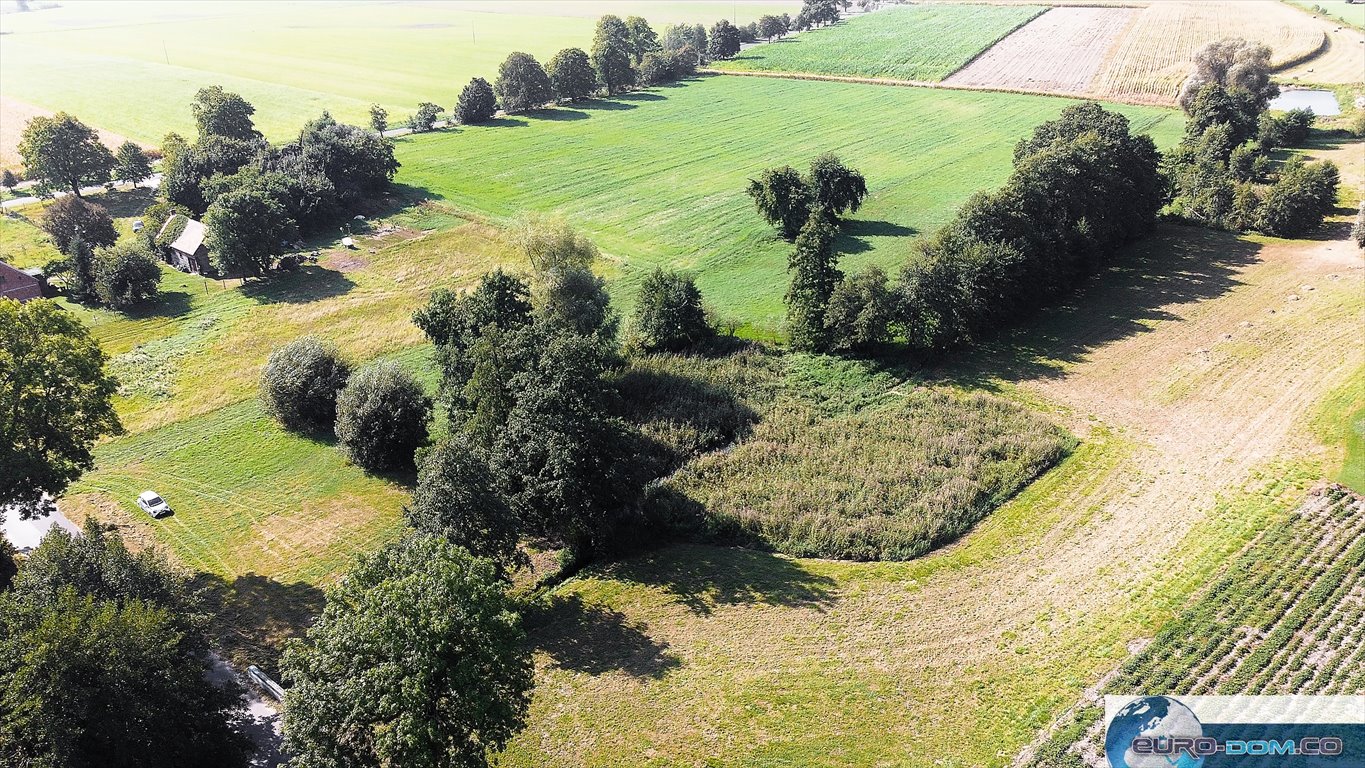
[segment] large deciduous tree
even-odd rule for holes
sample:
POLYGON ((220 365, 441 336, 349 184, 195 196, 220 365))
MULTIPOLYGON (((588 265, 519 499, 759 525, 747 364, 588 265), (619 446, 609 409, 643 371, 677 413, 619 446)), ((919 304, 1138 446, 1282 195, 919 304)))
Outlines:
POLYGON ((741 36, 739 30, 730 21, 722 19, 713 26, 709 34, 709 54, 712 59, 730 59, 741 51, 741 36))
POLYGON ((380 136, 356 126, 339 123, 325 112, 321 117, 307 123, 300 134, 297 144, 301 155, 299 165, 302 169, 319 172, 335 188, 338 204, 351 205, 383 193, 388 187, 399 167, 392 143, 380 136))
POLYGON ((833 246, 838 227, 826 215, 818 210, 812 212, 795 240, 795 248, 789 259, 789 271, 793 276, 786 296, 789 332, 792 347, 803 352, 825 349, 825 314, 831 295, 842 276, 837 267, 837 255, 833 246))
POLYGON ((428 304, 414 314, 413 321, 431 340, 435 346, 437 362, 442 371, 442 387, 448 397, 458 401, 473 369, 468 350, 489 327, 508 331, 529 322, 531 317, 530 288, 521 280, 500 270, 484 274, 479 284, 471 293, 460 295, 442 288, 433 291, 428 304))
POLYGON ((0 509, 15 503, 25 516, 40 511, 43 494, 57 496, 94 463, 91 448, 100 436, 123 432, 111 400, 118 384, 104 371, 105 354, 82 323, 49 300, 35 300, 24 304, 0 298, 0 509))
POLYGON ((294 430, 330 430, 335 423, 338 394, 345 387, 351 371, 350 365, 333 345, 324 342, 313 336, 305 336, 278 347, 272 351, 262 372, 260 397, 265 410, 287 428, 294 430))
POLYGON ((550 79, 538 61, 528 53, 514 52, 508 56, 500 67, 498 76, 493 86, 494 91, 505 112, 516 113, 540 107, 554 100, 555 94, 550 79))
POLYGON ((165 768, 192 764, 215 768, 244 767, 250 744, 234 727, 240 716, 240 688, 230 685, 221 690, 208 680, 207 616, 186 577, 152 552, 130 553, 120 538, 91 521, 79 536, 55 528, 29 556, 11 591, 0 598, 0 762, 9 765, 88 765, 165 768))
POLYGON ((161 268, 148 243, 143 239, 132 239, 97 252, 94 257, 93 276, 95 294, 101 303, 113 309, 127 309, 155 298, 162 275, 161 268))
POLYGON ((298 238, 297 226, 279 202, 259 189, 243 188, 220 194, 209 207, 203 219, 207 244, 214 267, 226 275, 261 276, 272 267, 275 258, 286 251, 287 242, 298 238))
POLYGON ((354 372, 337 398, 335 432, 342 450, 353 463, 367 470, 374 471, 409 468, 413 466, 417 449, 426 443, 431 412, 431 401, 414 378, 395 363, 379 361, 354 372))
POLYGON ((517 547, 519 526, 512 512, 495 490, 492 474, 480 450, 464 436, 456 435, 441 441, 427 451, 419 467, 418 480, 411 505, 406 511, 407 518, 417 531, 441 536, 478 556, 492 560, 504 574, 524 559, 517 547))
POLYGON ((210 135, 242 140, 260 139, 261 135, 254 127, 251 117, 256 109, 240 95, 226 90, 219 85, 202 88, 196 92, 191 108, 202 141, 210 135))
POLYGON ((560 51, 550 60, 547 69, 554 89, 558 97, 570 101, 577 101, 591 97, 596 89, 596 74, 588 54, 579 48, 568 48, 560 51))
POLYGON ((139 145, 130 141, 125 141, 118 149, 115 155, 116 162, 111 177, 136 186, 153 175, 150 161, 139 145))
POLYGON ((486 768, 490 753, 501 749, 525 722, 533 681, 533 668, 513 604, 494 565, 439 537, 414 535, 363 558, 329 594, 326 607, 303 641, 288 649, 283 660, 284 678, 292 684, 287 693, 284 726, 287 747, 299 767, 320 768, 404 766, 408 768, 486 768))
POLYGON ((463 88, 458 98, 454 113, 455 119, 462 124, 476 124, 485 122, 493 118, 497 108, 497 101, 493 88, 484 78, 475 77, 463 88))
POLYGON ((645 55, 649 53, 661 50, 661 45, 657 34, 643 17, 636 16, 629 16, 625 21, 628 33, 630 51, 637 66, 642 63, 645 55))
POLYGON ((831 153, 825 153, 814 159, 810 167, 809 185, 814 200, 814 204, 836 220, 846 212, 856 212, 867 194, 866 182, 862 174, 847 166, 831 153))
POLYGON ((635 73, 631 66, 632 52, 630 31, 626 24, 617 16, 608 14, 601 17, 598 22, 591 54, 592 64, 597 73, 598 81, 609 95, 614 95, 635 83, 635 73))
POLYGON ((750 180, 748 191, 761 215, 771 224, 779 229, 786 240, 793 240, 809 219, 814 197, 809 185, 796 169, 788 166, 777 168, 765 169, 758 178, 750 180))
POLYGON ((1228 38, 1206 44, 1195 56, 1195 70, 1182 86, 1178 101, 1188 113, 1198 92, 1207 84, 1219 84, 1230 92, 1240 91, 1250 96, 1255 112, 1263 111, 1271 99, 1278 95, 1279 89, 1270 76, 1273 70, 1270 48, 1264 44, 1251 42, 1238 38, 1228 38))
POLYGON ((109 182, 115 163, 114 155, 99 140, 97 132, 64 111, 51 117, 37 116, 28 121, 21 135, 19 150, 26 178, 43 181, 53 187, 68 189, 77 197, 81 196, 81 187, 109 182))
POLYGON ((712 335, 713 330, 707 320, 701 294, 693 278, 689 275, 658 268, 642 281, 630 327, 640 338, 647 350, 680 350, 699 343, 712 335))
POLYGON ((101 205, 73 196, 65 196, 48 205, 43 213, 42 228, 49 236, 58 250, 70 255, 72 243, 78 235, 89 247, 104 247, 113 245, 119 239, 110 212, 101 205))

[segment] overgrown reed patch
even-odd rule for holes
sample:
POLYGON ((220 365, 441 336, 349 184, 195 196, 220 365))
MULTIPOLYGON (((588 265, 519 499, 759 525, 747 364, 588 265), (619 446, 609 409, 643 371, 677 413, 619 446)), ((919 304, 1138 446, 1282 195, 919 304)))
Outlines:
POLYGON ((940 388, 910 387, 891 388, 895 380, 862 364, 795 356, 789 360, 783 390, 746 437, 729 450, 707 454, 687 464, 651 493, 651 512, 689 534, 706 539, 772 549, 794 555, 863 560, 902 560, 914 558, 959 536, 1065 454, 1075 441, 1042 417, 1004 399, 982 393, 964 394, 940 388))

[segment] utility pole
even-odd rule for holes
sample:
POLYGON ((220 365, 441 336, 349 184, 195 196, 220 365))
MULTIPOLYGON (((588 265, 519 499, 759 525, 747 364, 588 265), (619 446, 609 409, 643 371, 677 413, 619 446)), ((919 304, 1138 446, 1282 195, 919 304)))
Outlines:
POLYGON ((167 50, 164 38, 163 40, 163 55, 165 59, 166 64, 169 65, 169 59, 167 50))

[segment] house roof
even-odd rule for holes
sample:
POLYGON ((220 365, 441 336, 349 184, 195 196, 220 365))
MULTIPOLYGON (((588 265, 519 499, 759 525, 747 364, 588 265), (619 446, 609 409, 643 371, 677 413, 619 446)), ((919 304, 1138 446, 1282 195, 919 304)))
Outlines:
POLYGON ((194 254, 203 246, 205 231, 202 223, 192 219, 186 221, 184 229, 170 247, 174 250, 187 254, 194 254))
POLYGON ((41 285, 38 279, 4 262, 0 262, 0 298, 12 298, 23 301, 41 296, 41 285))

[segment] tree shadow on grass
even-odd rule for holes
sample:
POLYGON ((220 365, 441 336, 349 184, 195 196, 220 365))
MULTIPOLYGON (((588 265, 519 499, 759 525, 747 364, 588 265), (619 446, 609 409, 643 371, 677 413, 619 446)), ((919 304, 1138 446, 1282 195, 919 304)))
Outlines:
POLYGON ((922 378, 995 390, 997 380, 1012 382, 1063 377, 1068 367, 1086 359, 1093 350, 1128 337, 1151 331, 1156 323, 1180 319, 1166 307, 1214 299, 1240 285, 1236 272, 1256 260, 1261 246, 1229 233, 1188 226, 1163 225, 1146 239, 1126 247, 1111 260, 1115 263, 1061 301, 1041 310, 1013 330, 974 347, 951 354, 931 368, 921 371, 922 378))
POLYGON ((222 653, 240 672, 250 664, 259 665, 268 675, 279 679, 279 657, 287 640, 301 637, 326 604, 324 593, 314 585, 300 581, 287 584, 256 574, 247 574, 229 579, 213 574, 196 575, 192 585, 202 590, 211 616, 211 628, 222 653))
POLYGON ((575 105, 578 109, 590 111, 620 111, 636 109, 638 105, 631 103, 626 103, 624 95, 609 99, 594 99, 577 102, 575 105))
POLYGON ((304 265, 291 272, 275 272, 267 279, 243 284, 241 291, 243 295, 262 304, 275 304, 280 303, 301 304, 344 295, 357 285, 342 272, 313 265, 304 265))
POLYGON ((649 637, 646 626, 629 620, 624 614, 605 606, 587 603, 578 595, 554 595, 526 610, 525 621, 531 642, 552 659, 554 665, 562 669, 594 675, 620 670, 633 677, 659 679, 682 662, 668 651, 668 644, 649 637))
POLYGON ((131 319, 167 318, 175 318, 187 315, 192 310, 192 297, 190 292, 179 290, 159 292, 155 300, 132 306, 123 311, 124 315, 131 319))
POLYGON ((798 560, 752 549, 721 547, 697 544, 678 544, 611 564, 603 569, 603 577, 657 586, 676 597, 679 602, 697 615, 709 615, 718 606, 748 604, 823 609, 834 601, 835 580, 811 571, 798 560))
POLYGON ((557 108, 535 110, 525 113, 526 117, 537 120, 554 122, 565 121, 575 121, 587 119, 591 116, 581 110, 565 107, 555 107, 557 108))
POLYGON ((840 254, 849 254, 866 252, 872 249, 871 237, 909 237, 918 234, 918 230, 891 222, 878 220, 849 219, 845 221, 835 246, 840 254))
POLYGON ((107 191, 101 194, 90 196, 91 201, 105 207, 114 218, 121 218, 139 216, 156 200, 157 189, 149 187, 139 187, 131 189, 107 191))

